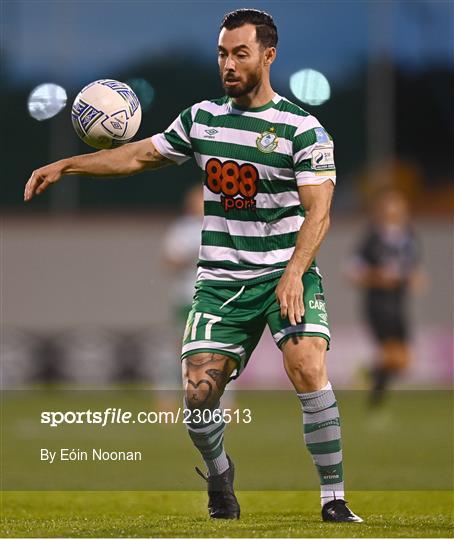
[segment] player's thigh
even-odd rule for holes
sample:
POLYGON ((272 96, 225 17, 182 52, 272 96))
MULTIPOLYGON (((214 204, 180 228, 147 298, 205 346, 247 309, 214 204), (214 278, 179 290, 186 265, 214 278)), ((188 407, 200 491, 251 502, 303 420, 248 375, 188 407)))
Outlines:
POLYGON ((286 372, 297 391, 304 392, 310 392, 318 390, 326 385, 328 381, 326 365, 326 357, 327 343, 325 339, 318 336, 296 335, 291 335, 282 345, 283 359, 286 372))
POLYGON ((263 331, 265 323, 264 317, 259 316, 248 296, 249 292, 239 287, 212 287, 204 285, 197 288, 191 311, 189 315, 183 339, 182 354, 182 360, 196 354, 207 353, 216 354, 228 357, 234 360, 236 364, 236 376, 243 370, 263 331))
POLYGON ((279 304, 275 298, 267 311, 267 321, 274 340, 277 346, 281 349, 286 341, 291 338, 295 339, 298 336, 312 336, 322 338, 326 343, 327 348, 329 348, 330 334, 326 302, 321 278, 314 270, 310 270, 303 275, 303 281, 304 291, 303 300, 305 311, 302 323, 292 326, 289 320, 281 317, 279 304))
POLYGON ((304 298, 305 314, 300 324, 292 326, 287 318, 281 318, 280 309, 276 300, 268 310, 267 321, 276 344, 282 351, 286 373, 297 390, 302 392, 316 390, 325 385, 327 380, 325 360, 330 337, 326 304, 321 279, 314 269, 303 274, 304 298))

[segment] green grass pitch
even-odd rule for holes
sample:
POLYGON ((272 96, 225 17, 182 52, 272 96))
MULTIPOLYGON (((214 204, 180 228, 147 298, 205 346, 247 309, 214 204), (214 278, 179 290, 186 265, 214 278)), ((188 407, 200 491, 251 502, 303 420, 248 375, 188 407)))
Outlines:
POLYGON ((14 393, 4 399, 2 460, 1 537, 321 537, 453 537, 454 500, 453 493, 453 395, 445 391, 396 392, 391 395, 384 410, 375 416, 365 407, 366 397, 362 392, 338 392, 342 416, 347 498, 353 511, 366 519, 362 524, 326 524, 321 522, 317 474, 305 449, 301 429, 301 414, 293 394, 278 392, 251 392, 235 395, 235 407, 251 407, 255 421, 249 425, 235 424, 226 430, 227 446, 236 464, 235 488, 243 511, 240 521, 209 521, 206 507, 207 495, 201 491, 203 482, 194 472, 193 465, 203 466, 182 425, 144 427, 122 426, 99 430, 85 426, 51 429, 36 422, 40 410, 83 410, 90 407, 95 410, 114 404, 131 410, 152 408, 148 394, 96 393, 93 399, 84 394, 71 394, 54 397, 48 388, 44 393, 14 393), (37 455, 40 447, 104 446, 116 448, 121 440, 144 451, 144 461, 135 464, 107 463, 40 464, 37 455))
POLYGON ((206 494, 202 492, 10 492, 2 494, 2 524, 0 532, 1 537, 290 537, 441 537, 448 538, 454 536, 453 515, 454 501, 452 491, 409 491, 351 492, 348 498, 354 511, 366 520, 361 524, 330 524, 321 522, 318 492, 244 491, 237 494, 242 507, 242 518, 238 521, 210 521, 206 511, 206 494))

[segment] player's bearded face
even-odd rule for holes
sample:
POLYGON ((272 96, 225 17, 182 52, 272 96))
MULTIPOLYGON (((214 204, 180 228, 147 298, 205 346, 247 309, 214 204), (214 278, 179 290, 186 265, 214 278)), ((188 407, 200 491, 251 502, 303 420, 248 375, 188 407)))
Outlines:
POLYGON ((240 97, 249 94, 259 83, 261 79, 261 73, 260 66, 256 66, 256 68, 244 73, 235 73, 233 72, 221 73, 222 80, 224 89, 226 94, 231 97, 240 97))
POLYGON ((239 28, 231 30, 223 29, 220 34, 219 43, 218 60, 220 71, 221 80, 226 94, 231 97, 237 98, 248 94, 259 84, 262 78, 263 62, 264 54, 260 45, 256 40, 254 25, 245 25, 239 28))

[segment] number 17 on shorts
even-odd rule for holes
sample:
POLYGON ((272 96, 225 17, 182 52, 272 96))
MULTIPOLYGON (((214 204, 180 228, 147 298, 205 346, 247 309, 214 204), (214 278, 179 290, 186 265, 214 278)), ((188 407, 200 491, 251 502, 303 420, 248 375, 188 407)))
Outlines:
POLYGON ((232 356, 236 359, 240 360, 244 355, 244 350, 242 346, 232 344, 222 324, 223 317, 204 312, 196 311, 191 311, 188 318, 183 341, 182 357, 188 356, 197 352, 215 352, 232 356))
MULTIPOLYGON (((219 353, 230 357, 236 360, 240 369, 249 355, 245 343, 248 337, 247 331, 234 321, 230 320, 232 318, 232 314, 221 315, 208 312, 208 310, 200 311, 195 306, 189 314, 184 336, 183 341, 182 354, 182 358, 186 357, 192 354, 203 352, 219 353)), ((211 311, 221 311, 212 307, 211 311)))

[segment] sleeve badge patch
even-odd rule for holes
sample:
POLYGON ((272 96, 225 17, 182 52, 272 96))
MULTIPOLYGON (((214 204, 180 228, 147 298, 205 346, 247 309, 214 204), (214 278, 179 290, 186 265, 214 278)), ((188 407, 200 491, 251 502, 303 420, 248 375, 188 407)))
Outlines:
POLYGON ((334 151, 333 146, 319 146, 314 149, 311 156, 312 166, 312 170, 335 170, 334 155, 334 151))

